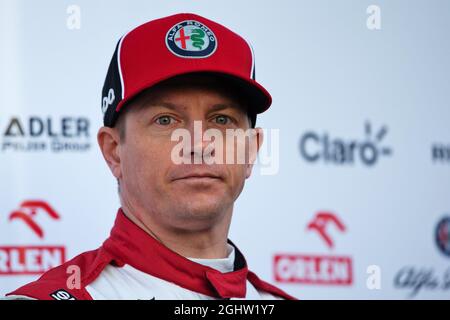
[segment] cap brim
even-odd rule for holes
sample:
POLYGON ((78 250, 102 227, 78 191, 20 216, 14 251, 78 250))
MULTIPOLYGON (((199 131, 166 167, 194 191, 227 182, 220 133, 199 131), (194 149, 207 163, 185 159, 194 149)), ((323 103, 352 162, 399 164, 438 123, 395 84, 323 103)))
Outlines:
POLYGON ((254 80, 248 78, 244 78, 239 75, 233 74, 226 72, 214 70, 197 70, 193 71, 189 71, 170 75, 147 84, 143 86, 138 90, 127 95, 118 105, 115 112, 119 112, 124 105, 133 98, 143 91, 152 87, 162 82, 179 76, 191 74, 212 74, 215 76, 220 77, 235 84, 237 89, 248 98, 247 102, 249 105, 249 111, 256 114, 262 113, 268 109, 272 102, 271 96, 266 89, 254 80))

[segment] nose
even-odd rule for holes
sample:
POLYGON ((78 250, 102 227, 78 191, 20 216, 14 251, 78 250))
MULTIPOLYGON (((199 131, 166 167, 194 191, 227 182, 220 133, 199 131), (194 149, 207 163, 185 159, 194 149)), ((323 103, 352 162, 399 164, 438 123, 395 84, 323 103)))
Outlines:
POLYGON ((194 120, 189 124, 188 128, 191 138, 190 145, 185 156, 190 157, 190 163, 195 164, 199 164, 208 163, 208 159, 215 156, 215 145, 205 136, 205 132, 209 129, 206 126, 204 121, 200 120, 194 120))

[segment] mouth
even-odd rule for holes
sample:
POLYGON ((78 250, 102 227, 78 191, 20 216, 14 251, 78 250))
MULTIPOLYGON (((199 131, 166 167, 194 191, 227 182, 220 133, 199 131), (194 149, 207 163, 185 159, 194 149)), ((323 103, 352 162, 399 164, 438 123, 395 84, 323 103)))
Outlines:
POLYGON ((190 173, 182 175, 172 180, 175 181, 205 181, 203 182, 211 181, 222 180, 222 177, 216 174, 207 172, 209 173, 190 173))
POLYGON ((200 181, 205 180, 203 181, 214 180, 221 180, 221 178, 216 176, 210 175, 190 175, 186 176, 174 179, 174 181, 181 180, 185 180, 200 181))

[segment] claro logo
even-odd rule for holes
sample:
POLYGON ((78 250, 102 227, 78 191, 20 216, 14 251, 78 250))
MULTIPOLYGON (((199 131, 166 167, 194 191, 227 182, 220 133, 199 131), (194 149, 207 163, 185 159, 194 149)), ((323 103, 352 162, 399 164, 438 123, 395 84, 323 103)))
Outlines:
POLYGON ((39 200, 28 200, 21 203, 20 206, 9 214, 9 223, 20 223, 26 225, 28 230, 35 235, 39 243, 31 245, 25 245, 15 246, 11 245, 5 246, 0 246, 0 275, 39 275, 52 268, 60 265, 65 262, 66 251, 64 246, 54 246, 42 245, 41 243, 45 238, 44 226, 39 224, 36 220, 37 216, 47 217, 41 220, 44 224, 51 221, 56 221, 60 220, 60 215, 47 202, 39 200))
POLYGON ((382 126, 378 131, 373 132, 371 122, 365 123, 365 138, 360 140, 350 139, 332 138, 329 133, 320 134, 315 132, 309 131, 302 135, 299 143, 300 153, 303 159, 310 163, 324 162, 328 164, 343 165, 352 165, 358 162, 366 166, 373 166, 378 163, 379 159, 383 156, 390 156, 392 153, 392 149, 381 145, 388 132, 388 127, 382 126))

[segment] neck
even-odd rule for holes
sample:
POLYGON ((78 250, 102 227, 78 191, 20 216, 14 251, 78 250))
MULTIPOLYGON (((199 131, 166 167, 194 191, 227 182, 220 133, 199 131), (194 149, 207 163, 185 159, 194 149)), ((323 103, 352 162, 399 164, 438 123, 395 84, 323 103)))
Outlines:
POLYGON ((185 257, 204 259, 215 259, 227 257, 227 237, 231 221, 232 207, 223 216, 224 218, 209 227, 198 230, 191 230, 171 228, 166 228, 154 222, 150 214, 142 213, 145 212, 141 210, 137 211, 122 203, 122 210, 127 217, 147 233, 171 250, 185 257), (137 214, 138 212, 144 214, 137 214))

